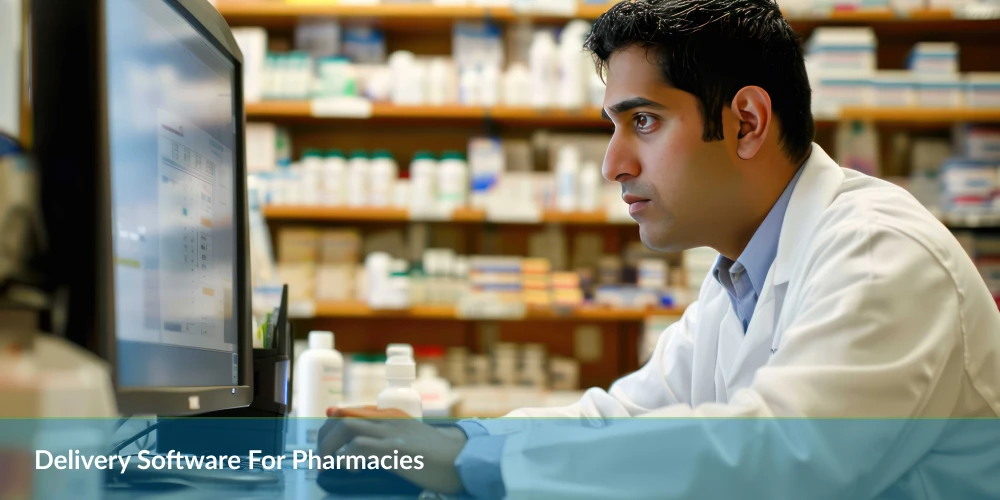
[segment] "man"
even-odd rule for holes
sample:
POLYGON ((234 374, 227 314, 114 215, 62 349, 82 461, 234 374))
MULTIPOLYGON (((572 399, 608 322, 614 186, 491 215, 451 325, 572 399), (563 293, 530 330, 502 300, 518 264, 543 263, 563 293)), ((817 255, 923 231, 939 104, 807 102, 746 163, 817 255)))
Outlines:
POLYGON ((996 428, 963 440, 948 421, 911 419, 999 416, 1000 412, 1000 314, 974 265, 950 233, 903 189, 840 167, 812 141, 811 97, 799 41, 774 3, 767 0, 628 0, 597 19, 587 44, 607 77, 604 110, 616 127, 602 169, 606 178, 619 182, 645 245, 668 252, 708 245, 721 253, 696 302, 663 335, 649 363, 605 390, 591 389, 578 403, 565 408, 520 410, 513 417, 568 417, 561 421, 510 418, 459 422, 459 429, 431 429, 413 420, 377 421, 393 413, 367 409, 334 411, 335 416, 367 418, 331 421, 323 431, 321 450, 332 454, 345 444, 351 452, 425 454, 426 470, 398 472, 427 489, 485 497, 534 497, 749 498, 987 497, 997 494, 1000 466, 996 428), (893 417, 907 420, 827 421, 744 417, 893 417), (672 417, 615 420, 610 417, 672 417), (702 419, 727 416, 744 420, 702 419))

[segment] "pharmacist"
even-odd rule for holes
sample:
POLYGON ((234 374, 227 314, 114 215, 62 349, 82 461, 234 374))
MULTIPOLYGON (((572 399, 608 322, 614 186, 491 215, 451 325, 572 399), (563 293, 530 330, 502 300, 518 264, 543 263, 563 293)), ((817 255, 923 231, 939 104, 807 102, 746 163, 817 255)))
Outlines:
POLYGON ((334 415, 361 419, 330 420, 322 432, 320 450, 329 454, 346 444, 350 452, 423 454, 426 468, 398 473, 431 491, 495 498, 1000 498, 1000 420, 973 420, 966 427, 935 418, 1000 416, 1000 313, 973 263, 951 233, 904 190, 887 182, 840 168, 812 139, 811 93, 798 40, 775 4, 765 0, 627 0, 598 19, 586 44, 606 73, 605 112, 616 127, 603 166, 605 178, 619 182, 645 246, 670 252, 708 245, 721 254, 703 284, 697 301, 663 334, 649 363, 604 390, 594 388, 571 407, 519 410, 502 419, 460 422, 456 429, 434 429, 414 420, 380 420, 395 413, 368 409, 335 411, 334 415))

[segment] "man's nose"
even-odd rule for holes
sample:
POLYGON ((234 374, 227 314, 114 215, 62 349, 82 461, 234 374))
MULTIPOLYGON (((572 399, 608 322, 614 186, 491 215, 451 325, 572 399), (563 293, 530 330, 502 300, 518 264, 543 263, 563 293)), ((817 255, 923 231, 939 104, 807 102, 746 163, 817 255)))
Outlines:
POLYGON ((607 151, 602 169, 602 173, 605 179, 609 181, 616 181, 621 182, 636 177, 640 174, 641 170, 639 161, 635 152, 634 144, 626 138, 615 132, 612 138, 607 151))

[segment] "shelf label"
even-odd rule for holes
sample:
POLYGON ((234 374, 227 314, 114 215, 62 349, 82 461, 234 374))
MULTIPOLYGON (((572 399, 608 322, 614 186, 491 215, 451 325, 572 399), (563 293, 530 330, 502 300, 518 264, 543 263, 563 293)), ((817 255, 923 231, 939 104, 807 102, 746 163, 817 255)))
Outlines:
POLYGON ((329 98, 318 98, 311 101, 311 114, 313 117, 328 118, 338 118, 367 119, 372 117, 373 111, 373 107, 372 102, 366 99, 357 97, 333 97, 329 98))

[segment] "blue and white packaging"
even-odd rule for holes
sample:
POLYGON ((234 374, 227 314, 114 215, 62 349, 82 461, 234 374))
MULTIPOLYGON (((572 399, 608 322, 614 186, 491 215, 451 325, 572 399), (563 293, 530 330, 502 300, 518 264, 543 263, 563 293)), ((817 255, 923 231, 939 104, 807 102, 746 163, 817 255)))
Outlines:
POLYGON ((917 101, 919 106, 924 107, 949 108, 962 106, 962 81, 960 75, 956 73, 923 73, 918 75, 917 82, 917 101))
POLYGON ((963 158, 955 158, 947 160, 942 167, 943 203, 947 211, 976 213, 992 211, 993 206, 993 199, 997 191, 998 183, 998 170, 996 161, 978 160, 963 158))
POLYGON ((356 64, 384 64, 386 60, 386 50, 384 33, 371 27, 355 26, 344 29, 343 53, 356 64))
POLYGON ((974 72, 966 74, 965 87, 965 106, 972 108, 996 108, 1000 107, 1000 72, 974 72))
POLYGON ((843 107, 858 106, 871 106, 874 102, 872 77, 863 74, 859 74, 855 72, 833 72, 820 75, 816 80, 813 91, 813 113, 819 116, 835 116, 843 107))
POLYGON ((469 143, 468 153, 471 181, 471 202, 474 207, 485 208, 490 194, 498 183, 505 169, 505 155, 502 141, 498 138, 472 138, 469 143))
POLYGON ((917 80, 916 75, 909 71, 903 70, 882 70, 877 72, 873 80, 873 101, 875 106, 896 107, 908 107, 917 105, 917 80))
POLYGON ((820 72, 835 71, 874 72, 877 66, 876 61, 876 53, 877 41, 873 28, 840 28, 820 27, 814 31, 807 44, 807 59, 811 61, 820 72))
POLYGON ((976 160, 988 160, 1000 163, 1000 128, 983 126, 975 126, 967 125, 958 129, 955 138, 957 144, 964 157, 976 160))
POLYGON ((915 45, 910 54, 908 68, 914 72, 934 74, 949 73, 955 73, 959 72, 958 44, 953 42, 920 42, 915 45))

